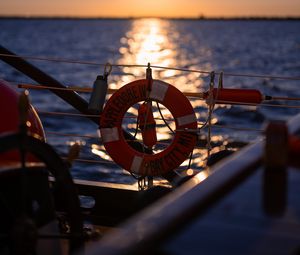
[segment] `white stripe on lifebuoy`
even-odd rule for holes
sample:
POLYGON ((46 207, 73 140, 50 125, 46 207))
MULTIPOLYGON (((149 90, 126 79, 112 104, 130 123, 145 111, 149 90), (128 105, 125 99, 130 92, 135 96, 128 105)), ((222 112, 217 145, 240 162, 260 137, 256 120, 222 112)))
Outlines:
POLYGON ((151 92, 150 93, 150 98, 160 101, 164 101, 165 96, 169 86, 166 84, 156 80, 154 80, 152 84, 151 92))
POLYGON ((138 156, 135 156, 132 162, 131 169, 131 171, 138 174, 140 170, 141 165, 143 160, 143 158, 138 156))
POLYGON ((187 115, 180 117, 177 118, 178 125, 181 126, 186 125, 191 123, 196 122, 195 114, 189 114, 191 115, 187 115))
POLYGON ((101 131, 103 142, 106 143, 116 141, 120 140, 119 139, 118 128, 116 127, 112 127, 114 128, 102 128, 100 129, 101 131))

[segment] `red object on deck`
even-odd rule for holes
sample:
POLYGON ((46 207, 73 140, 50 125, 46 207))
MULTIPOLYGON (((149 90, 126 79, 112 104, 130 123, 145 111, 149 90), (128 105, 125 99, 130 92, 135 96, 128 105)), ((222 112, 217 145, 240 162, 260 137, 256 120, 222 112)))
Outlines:
POLYGON ((156 123, 154 119, 153 114, 151 103, 152 102, 144 102, 144 103, 140 105, 138 112, 138 119, 139 127, 141 130, 143 141, 143 142, 148 148, 152 148, 157 142, 156 127, 156 123))
POLYGON ((300 167, 300 138, 296 136, 292 135, 290 136, 289 137, 288 143, 289 153, 289 160, 291 165, 298 167, 300 167))
MULTIPOLYGON (((19 97, 19 93, 7 82, 3 80, 0 80, 0 116, 1 120, 0 129, 0 136, 5 134, 18 132, 20 123, 19 122, 19 111, 18 107, 19 97)), ((44 130, 40 120, 34 108, 31 106, 28 113, 28 121, 30 122, 30 126, 28 130, 30 134, 38 135, 42 140, 45 140, 44 130)), ((13 161, 20 161, 19 152, 16 150, 8 152, 2 153, 0 155, 0 165, 6 162, 13 161)), ((28 155, 27 160, 30 161, 37 161, 32 155, 28 155)))
MULTIPOLYGON (((216 87, 213 91, 214 98, 217 102, 215 103, 226 104, 228 101, 228 104, 233 103, 245 103, 260 104, 263 100, 263 96, 259 90, 251 89, 227 89, 223 88, 217 89, 216 87)), ((208 94, 207 92, 207 96, 208 98, 208 94)))

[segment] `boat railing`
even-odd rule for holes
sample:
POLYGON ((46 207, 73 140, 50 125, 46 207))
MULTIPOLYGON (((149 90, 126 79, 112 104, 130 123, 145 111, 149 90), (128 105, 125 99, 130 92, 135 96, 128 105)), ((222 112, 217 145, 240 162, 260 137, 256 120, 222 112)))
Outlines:
MULTIPOLYGON (((254 143, 247 146, 218 164, 212 167, 212 174, 206 178, 202 173, 197 174, 190 180, 178 188, 121 225, 119 229, 107 235, 97 243, 87 249, 86 254, 105 254, 109 255, 128 254, 143 254, 160 245, 182 229, 196 217, 201 217, 211 206, 219 201, 235 188, 245 181, 249 176, 254 174, 263 163, 266 155, 266 144, 265 140, 259 140, 254 143)), ((300 130, 300 113, 289 121, 287 125, 290 134, 297 134, 300 130)), ((281 189, 284 187, 273 187, 276 189, 281 189)), ((271 169, 276 172, 280 169, 271 169)), ((280 203, 277 197, 276 203, 280 203)), ((276 139, 282 139, 277 136, 276 139)), ((272 181, 269 175, 270 181, 272 181)))
MULTIPOLYGON (((47 111, 38 109, 38 114, 59 117, 86 117, 99 125, 99 115, 96 115, 89 111, 87 102, 77 93, 91 93, 92 89, 85 86, 65 86, 40 70, 31 64, 24 59, 40 61, 46 61, 67 63, 89 65, 103 67, 107 64, 88 61, 81 61, 68 59, 45 57, 40 57, 21 55, 17 55, 0 46, 0 59, 1 59, 26 74, 37 82, 37 84, 32 84, 18 81, 13 83, 24 89, 30 89, 49 90, 60 97, 80 112, 63 112, 47 111)), ((283 108, 292 109, 300 109, 300 105, 286 103, 289 102, 299 102, 300 98, 294 97, 273 97, 277 102, 275 103, 263 102, 259 104, 243 102, 221 100, 217 100, 213 103, 247 106, 283 108)), ((261 134, 265 131, 260 128, 245 127, 236 125, 221 124, 212 122, 207 125, 208 121, 203 121, 197 120, 198 125, 197 129, 186 131, 190 132, 194 132, 199 135, 201 130, 206 129, 210 130, 212 128, 245 131, 261 134)), ((295 77, 276 75, 246 74, 214 72, 214 75, 219 75, 220 77, 224 75, 238 77, 266 79, 291 80, 296 81, 300 80, 300 77, 295 77)), ((67 137, 90 138, 101 139, 98 135, 87 135, 62 132, 53 131, 45 131, 48 136, 67 137)), ((151 65, 151 68, 155 69, 172 70, 186 72, 194 72, 203 75, 209 76, 213 73, 210 71, 182 68, 151 65)), ((142 65, 130 64, 126 65, 116 64, 111 64, 112 67, 120 68, 126 67, 147 68, 149 65, 142 65)), ((196 98, 204 101, 203 93, 187 92, 183 92, 183 94, 191 98, 196 98)), ((103 160, 94 160, 81 158, 76 161, 88 163, 112 163, 111 161, 103 160)), ((133 143, 138 148, 144 147, 142 141, 135 140, 133 143)), ((202 149, 206 149, 210 147, 203 142, 195 148, 202 149)), ((126 132, 128 142, 132 142, 133 138, 126 132)), ((108 93, 113 94, 117 89, 108 89, 108 93)), ((164 120, 159 117, 155 119, 164 120)), ((157 142, 164 145, 164 142, 157 142)))

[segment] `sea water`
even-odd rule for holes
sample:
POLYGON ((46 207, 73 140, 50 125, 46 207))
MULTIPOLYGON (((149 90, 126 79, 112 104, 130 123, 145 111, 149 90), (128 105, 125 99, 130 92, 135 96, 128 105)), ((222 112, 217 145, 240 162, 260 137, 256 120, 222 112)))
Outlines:
MULTIPOLYGON (((31 19, 0 19, 0 44, 19 55, 65 60, 75 60, 86 64, 48 61, 29 59, 27 60, 67 86, 91 87, 98 74, 103 76, 104 70, 102 65, 87 64, 92 63, 104 64, 108 62, 122 66, 114 67, 108 79, 109 87, 116 89, 132 81, 145 78, 146 68, 133 67, 129 65, 151 65, 207 71, 224 72, 223 87, 231 88, 259 89, 264 95, 288 97, 300 97, 299 81, 272 78, 272 76, 300 77, 300 21, 276 20, 201 20, 134 19, 112 20, 31 19), (228 74, 238 74, 267 75, 262 78, 243 76, 232 76, 228 74)), ((75 161, 72 170, 73 176, 83 179, 124 183, 134 183, 134 179, 120 167, 114 164, 105 150, 98 135, 98 125, 82 117, 48 114, 52 112, 77 113, 74 109, 49 91, 30 90, 31 102, 38 111, 46 132, 47 140, 62 156, 66 155, 71 144, 77 141, 82 144, 79 159, 94 161, 90 162, 75 161), (65 136, 71 134, 79 136, 65 136)), ((225 149, 237 149, 240 144, 249 143, 260 137, 263 129, 268 121, 274 119, 285 120, 300 112, 300 109, 286 107, 286 105, 300 105, 298 102, 275 101, 277 107, 259 106, 216 105, 212 115, 212 137, 213 153, 225 149)), ((183 92, 204 92, 209 88, 210 74, 152 68, 153 78, 162 80, 175 86, 183 92)), ((201 142, 194 151, 190 169, 201 171, 205 166, 207 153, 204 145, 208 130, 204 128, 199 135, 201 142)), ((10 81, 17 87, 17 83, 36 83, 1 61, 0 66, 0 78, 10 81)), ((207 118, 207 106, 205 101, 190 97, 200 126, 207 118)), ((137 105, 129 109, 122 124, 129 132, 134 133, 136 124, 134 119, 137 115, 137 105)), ((158 137, 162 144, 172 142, 172 136, 164 124, 158 120, 158 137)), ((163 114, 172 128, 175 128, 170 112, 161 105, 163 114)), ((189 164, 187 160, 180 169, 182 175, 189 164)), ((79 94, 88 101, 90 94, 79 94)), ((215 87, 218 83, 218 76, 215 76, 215 87)), ((160 151, 164 147, 158 145, 156 150, 160 151)), ((156 110, 155 117, 162 118, 156 110)))

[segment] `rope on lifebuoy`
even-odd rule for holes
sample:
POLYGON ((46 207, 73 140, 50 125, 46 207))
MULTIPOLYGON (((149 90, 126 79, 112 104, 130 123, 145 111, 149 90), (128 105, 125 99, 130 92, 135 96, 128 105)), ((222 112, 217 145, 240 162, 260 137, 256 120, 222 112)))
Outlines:
POLYGON ((183 161, 187 159, 196 144, 197 137, 195 133, 187 131, 189 129, 197 129, 197 122, 194 110, 189 101, 178 89, 171 85, 162 81, 153 79, 150 94, 148 88, 148 79, 142 79, 130 83, 124 86, 112 95, 105 106, 100 119, 100 130, 104 145, 108 153, 115 162, 125 169, 132 173, 144 176, 155 176, 164 174, 175 169, 180 166, 183 161), (161 103, 170 111, 174 118, 177 132, 175 132, 174 137, 170 145, 164 150, 156 154, 147 154, 133 149, 126 141, 123 135, 122 126, 122 121, 126 112, 130 107, 139 102, 147 101, 148 100, 155 101, 161 103))

